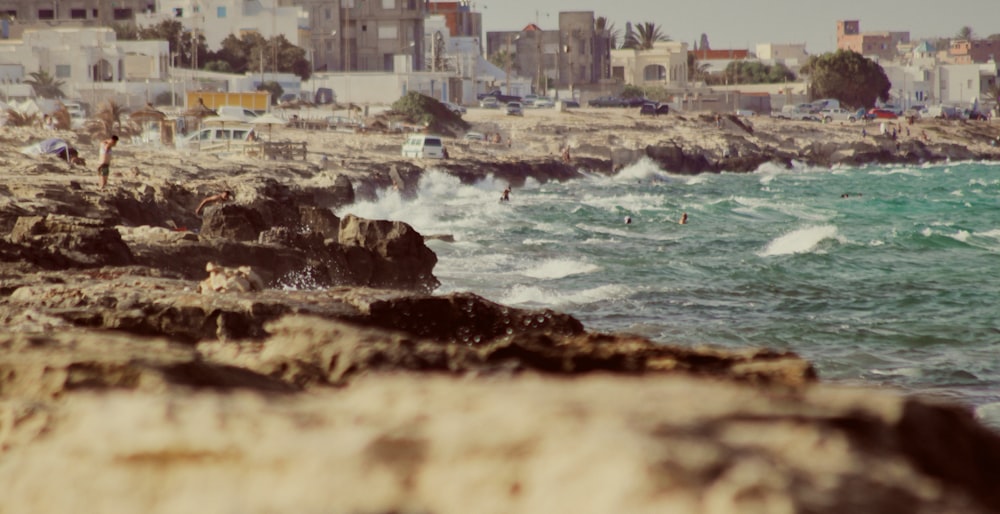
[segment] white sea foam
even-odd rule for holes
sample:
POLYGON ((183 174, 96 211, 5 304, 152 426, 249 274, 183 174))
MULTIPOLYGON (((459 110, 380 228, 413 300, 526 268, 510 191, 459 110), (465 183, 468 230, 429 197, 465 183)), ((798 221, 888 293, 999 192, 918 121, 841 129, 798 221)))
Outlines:
POLYGON ((836 226, 826 225, 799 229, 772 240, 759 255, 763 257, 812 252, 823 240, 837 238, 838 231, 836 226))
POLYGON ((971 235, 969 231, 963 230, 957 230, 959 231, 949 236, 958 241, 964 242, 968 241, 971 235))
POLYGON ((559 308, 575 305, 585 305, 600 302, 604 302, 621 298, 629 292, 627 287, 620 285, 607 285, 579 291, 563 291, 541 287, 534 285, 516 285, 499 299, 500 303, 511 305, 544 305, 559 308))
POLYGON ((608 179, 618 182, 634 182, 638 180, 667 180, 669 175, 651 159, 645 157, 634 163, 624 168, 608 179))
POLYGON ((565 259, 549 259, 533 267, 520 272, 525 276, 540 279, 557 279, 575 275, 591 273, 601 268, 593 264, 565 259))

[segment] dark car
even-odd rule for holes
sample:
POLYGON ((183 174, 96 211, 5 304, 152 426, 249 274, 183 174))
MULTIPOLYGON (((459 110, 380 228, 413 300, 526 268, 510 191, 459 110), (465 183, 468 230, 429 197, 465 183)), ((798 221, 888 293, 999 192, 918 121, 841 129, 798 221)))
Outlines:
POLYGON ((646 102, 640 108, 639 115, 646 115, 655 116, 663 114, 669 114, 670 109, 669 105, 664 103, 646 102))
POLYGON ((622 98, 610 96, 604 96, 594 99, 590 100, 588 103, 589 106, 594 107, 622 107, 626 105, 624 100, 622 98))
POLYGON ((503 95, 499 89, 495 89, 487 93, 477 95, 477 100, 482 100, 487 97, 495 97, 500 104, 505 104, 509 102, 522 102, 522 97, 514 95, 503 95))
POLYGON ((580 106, 579 102, 575 100, 561 100, 563 107, 568 108, 579 108, 580 106))
POLYGON ((634 97, 630 98, 622 98, 623 106, 628 107, 640 107, 647 103, 656 103, 642 97, 634 97))

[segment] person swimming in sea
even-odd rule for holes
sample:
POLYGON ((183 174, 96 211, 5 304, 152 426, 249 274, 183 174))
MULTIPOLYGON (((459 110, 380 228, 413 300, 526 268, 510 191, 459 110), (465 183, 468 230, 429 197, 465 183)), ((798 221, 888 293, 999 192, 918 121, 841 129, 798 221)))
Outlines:
POLYGON ((502 195, 500 199, 501 202, 507 202, 511 199, 509 199, 509 195, 511 191, 510 185, 507 185, 507 186, 503 191, 502 195))
POLYGON ((686 212, 684 212, 678 223, 684 225, 682 224, 687 224, 688 216, 686 212))

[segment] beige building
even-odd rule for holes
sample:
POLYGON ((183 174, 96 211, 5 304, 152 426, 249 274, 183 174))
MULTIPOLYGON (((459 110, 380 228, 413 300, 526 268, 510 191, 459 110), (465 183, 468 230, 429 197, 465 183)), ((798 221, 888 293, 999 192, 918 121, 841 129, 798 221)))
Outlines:
POLYGON ((688 86, 687 62, 688 48, 686 43, 671 41, 654 43, 654 47, 648 50, 630 49, 611 50, 611 77, 625 84, 642 87, 659 86, 671 88, 682 88, 688 86))
POLYGON ((425 69, 424 54, 423 28, 425 11, 423 0, 281 0, 283 4, 295 5, 303 8, 309 21, 309 40, 306 46, 313 52, 314 70, 319 71, 394 71, 396 55, 406 55, 414 70, 425 69))

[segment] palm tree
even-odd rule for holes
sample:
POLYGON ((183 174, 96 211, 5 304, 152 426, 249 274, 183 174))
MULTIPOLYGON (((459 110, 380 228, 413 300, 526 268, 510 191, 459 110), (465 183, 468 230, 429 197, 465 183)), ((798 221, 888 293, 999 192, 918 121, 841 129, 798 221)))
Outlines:
POLYGON ((595 24, 595 32, 608 39, 609 48, 614 49, 618 48, 618 39, 621 33, 615 27, 614 23, 604 16, 596 17, 595 24))
POLYGON ((622 48, 633 48, 641 50, 647 50, 652 49, 655 42, 664 41, 670 41, 669 36, 662 33, 661 28, 654 23, 650 22, 643 22, 635 25, 635 32, 632 32, 630 36, 627 36, 622 48))
POLYGON ((44 98, 62 98, 66 96, 61 89, 65 82, 56 80, 45 71, 29 72, 30 79, 24 80, 24 83, 31 85, 36 96, 44 98))

